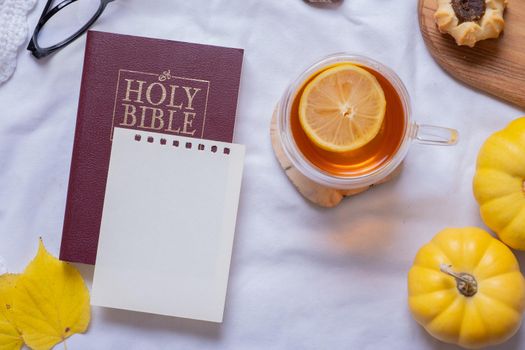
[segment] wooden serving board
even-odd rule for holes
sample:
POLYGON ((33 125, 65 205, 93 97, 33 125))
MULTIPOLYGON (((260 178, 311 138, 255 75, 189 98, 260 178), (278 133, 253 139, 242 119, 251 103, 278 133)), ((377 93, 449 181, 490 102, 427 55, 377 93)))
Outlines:
POLYGON ((437 8, 437 0, 419 0, 419 16, 420 28, 425 42, 431 54, 441 67, 453 76, 469 85, 525 108, 525 0, 508 0, 508 6, 504 18, 506 23, 504 31, 498 39, 491 39, 478 42, 474 48, 463 46, 457 46, 453 38, 447 34, 441 34, 436 26, 433 15, 437 8))
MULTIPOLYGON (((375 185, 368 186, 359 189, 345 190, 330 188, 314 182, 305 176, 295 168, 285 153, 278 133, 276 113, 274 111, 270 127, 270 133, 272 146, 277 159, 284 172, 299 192, 304 197, 311 202, 319 206, 328 208, 337 206, 344 198, 358 194, 367 190, 375 185)), ((403 163, 389 175, 378 183, 376 185, 384 183, 400 174, 403 163)))

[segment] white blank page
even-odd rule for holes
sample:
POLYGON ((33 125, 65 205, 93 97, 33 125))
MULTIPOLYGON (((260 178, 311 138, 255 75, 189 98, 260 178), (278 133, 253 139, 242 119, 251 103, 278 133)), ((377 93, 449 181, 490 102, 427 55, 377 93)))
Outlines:
POLYGON ((222 321, 243 167, 245 147, 240 145, 118 128, 115 128, 98 247, 91 301, 93 305, 218 322, 222 321), (190 143, 192 148, 186 148, 186 143, 190 143), (212 152, 213 146, 217 147, 216 152, 212 152))

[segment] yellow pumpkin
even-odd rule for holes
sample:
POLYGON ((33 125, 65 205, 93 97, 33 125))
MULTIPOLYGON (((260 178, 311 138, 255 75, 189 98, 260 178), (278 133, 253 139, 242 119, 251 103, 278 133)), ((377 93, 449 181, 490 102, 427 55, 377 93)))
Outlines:
POLYGON ((509 248, 482 229, 471 227, 464 228, 449 228, 440 232, 428 243, 419 250, 408 276, 409 307, 414 318, 420 324, 433 336, 442 341, 457 344, 467 348, 478 348, 503 342, 512 336, 519 328, 525 306, 525 282, 516 258, 509 248))
POLYGON ((473 188, 475 197, 480 206, 481 216, 486 225, 494 231, 504 243, 516 249, 525 250, 525 116, 512 122, 504 129, 495 133, 489 137, 480 150, 477 163, 477 169, 473 183, 473 188))

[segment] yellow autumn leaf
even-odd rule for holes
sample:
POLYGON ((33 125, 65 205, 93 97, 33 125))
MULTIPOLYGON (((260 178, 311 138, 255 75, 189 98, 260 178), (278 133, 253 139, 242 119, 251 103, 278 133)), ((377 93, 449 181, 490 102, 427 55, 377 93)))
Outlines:
POLYGON ((40 240, 38 252, 36 256, 30 263, 16 282, 13 307, 17 327, 21 331, 25 344, 35 350, 46 350, 76 333, 82 333, 86 331, 90 320, 89 294, 86 286, 78 270, 69 264, 61 261, 49 254, 40 240))
POLYGON ((21 348, 23 344, 23 341, 21 335, 17 329, 14 321, 12 305, 13 303, 13 296, 15 289, 15 285, 18 275, 14 274, 4 274, 0 276, 0 350, 17 350, 21 348))

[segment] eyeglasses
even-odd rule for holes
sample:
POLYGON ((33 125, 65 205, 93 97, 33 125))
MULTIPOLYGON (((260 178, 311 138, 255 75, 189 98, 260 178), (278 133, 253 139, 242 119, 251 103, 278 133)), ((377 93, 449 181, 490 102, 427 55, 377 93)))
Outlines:
POLYGON ((37 60, 44 57, 66 46, 75 40, 88 30, 101 15, 108 4, 115 0, 64 0, 50 10, 53 0, 48 0, 33 33, 32 37, 27 48, 37 60))

